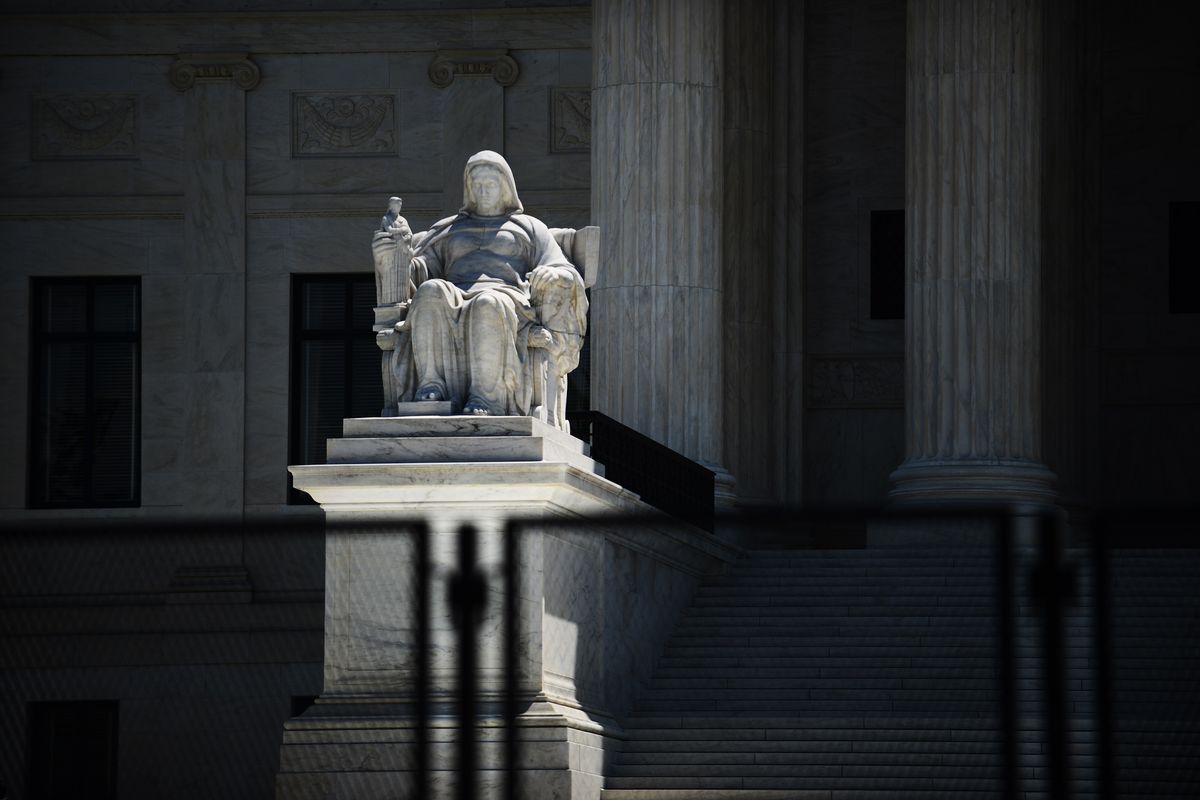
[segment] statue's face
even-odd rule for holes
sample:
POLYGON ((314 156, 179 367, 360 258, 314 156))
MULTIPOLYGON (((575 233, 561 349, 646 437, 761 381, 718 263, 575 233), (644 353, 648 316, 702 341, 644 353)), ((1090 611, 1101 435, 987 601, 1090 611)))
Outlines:
POLYGON ((503 178, 496 169, 489 167, 479 167, 472 171, 470 177, 471 190, 476 204, 476 212, 483 216, 497 216, 503 213, 503 178))

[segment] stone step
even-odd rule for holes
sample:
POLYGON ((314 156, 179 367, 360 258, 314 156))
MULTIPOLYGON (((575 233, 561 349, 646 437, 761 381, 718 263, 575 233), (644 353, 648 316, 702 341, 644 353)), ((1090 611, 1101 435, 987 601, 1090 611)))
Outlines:
POLYGON ((814 790, 792 789, 788 790, 720 789, 619 789, 607 788, 601 791, 601 800, 915 800, 919 797, 923 800, 998 800, 994 792, 976 792, 957 790, 944 792, 924 790, 917 795, 899 793, 894 791, 814 790))
MULTIPOLYGON (((793 777, 782 775, 767 777, 737 777, 657 776, 613 777, 605 785, 612 789, 634 788, 713 789, 765 789, 818 790, 826 792, 825 797, 830 799, 828 792, 834 789, 868 789, 891 792, 902 791, 921 792, 920 797, 930 797, 930 792, 939 791, 955 797, 961 797, 963 791, 980 792, 999 792, 1000 780, 982 778, 973 770, 963 770, 961 774, 936 778, 925 775, 899 776, 892 774, 893 768, 879 768, 874 777, 866 776, 841 777, 841 768, 827 768, 820 774, 814 776, 814 767, 792 768, 792 773, 807 777, 793 777)), ((605 797, 613 797, 607 791, 605 797)))
POLYGON ((489 436, 475 438, 442 436, 408 436, 404 437, 366 437, 331 439, 327 440, 327 463, 332 464, 438 463, 487 462, 535 462, 539 461, 564 462, 588 471, 594 470, 594 462, 581 452, 582 441, 578 447, 545 437, 489 436))
MULTIPOLYGON (((797 645, 848 645, 891 646, 902 647, 918 644, 934 646, 991 646, 995 641, 995 636, 957 635, 933 628, 920 628, 909 630, 883 629, 865 630, 856 626, 831 629, 821 628, 810 631, 769 628, 744 630, 741 634, 715 638, 700 632, 696 635, 678 634, 671 639, 669 646, 680 647, 713 645, 754 648, 797 645)), ((1018 637, 1017 642, 1026 645, 1034 644, 1034 637, 1018 637)))
MULTIPOLYGON (((739 727, 740 718, 721 718, 722 727, 672 728, 638 727, 636 723, 646 718, 635 717, 628 731, 629 739, 625 747, 626 752, 650 751, 665 748, 680 750, 694 745, 701 747, 715 743, 739 743, 747 748, 759 743, 767 749, 790 748, 800 753, 813 747, 848 748, 852 751, 867 749, 893 750, 906 748, 929 749, 934 743, 950 752, 969 747, 1003 747, 1003 736, 995 719, 984 719, 988 727, 977 729, 949 728, 935 717, 929 720, 930 727, 920 728, 909 727, 825 727, 839 721, 819 718, 805 719, 778 718, 771 721, 784 725, 807 725, 807 727, 773 727, 758 725, 739 727)), ((1040 719, 1022 726, 1018 733, 1018 745, 1027 748, 1044 748, 1044 726, 1040 719)), ((1096 741, 1095 731, 1075 730, 1071 735, 1073 746, 1090 749, 1096 741)), ((960 725, 971 718, 959 717, 956 724, 960 725)), ((689 717, 672 718, 687 721, 689 717)))
MULTIPOLYGON (((771 677, 749 677, 739 673, 707 678, 656 676, 651 684, 653 692, 724 691, 766 692, 800 690, 816 691, 831 690, 911 691, 916 690, 933 691, 944 689, 959 691, 997 691, 1000 682, 996 676, 977 678, 927 678, 920 670, 912 670, 908 675, 870 678, 858 674, 833 677, 787 675, 771 677)), ((1043 683, 1040 679, 1023 679, 1018 682, 1019 691, 1039 691, 1043 683)), ((1068 680, 1068 688, 1077 691, 1093 691, 1082 679, 1068 680)))
MULTIPOLYGON (((997 791, 1003 743, 999 726, 995 588, 991 550, 984 549, 935 558, 867 551, 787 552, 786 558, 758 552, 703 585, 669 642, 635 715, 627 719, 625 750, 616 756, 616 777, 606 792, 676 792, 702 799, 704 792, 775 790, 797 797, 808 791, 825 792, 824 797, 961 797, 971 790, 997 791)), ((1153 563, 1116 576, 1111 584, 1118 712, 1139 713, 1142 719, 1118 719, 1118 769, 1171 786, 1196 760, 1186 711, 1200 706, 1200 688, 1192 689, 1188 667, 1200 657, 1200 597, 1193 574, 1180 569, 1157 581, 1153 563)), ((1026 800, 1046 794, 1046 721, 1041 705, 1040 613, 1024 563, 1017 566, 1018 745, 1026 800)), ((1077 795, 1092 793, 1096 756, 1092 574, 1083 567, 1082 584, 1066 616, 1067 700, 1077 795)))
POLYGON ((967 680, 998 680, 999 670, 997 666, 973 667, 951 666, 934 668, 909 666, 906 659, 895 659, 905 663, 900 666, 862 666, 854 660, 843 660, 842 666, 827 664, 828 659, 814 659, 809 667, 709 667, 689 665, 659 667, 655 674, 655 681, 683 680, 694 681, 724 680, 729 681, 779 681, 824 678, 843 680, 865 680, 894 679, 938 681, 967 680))
MULTIPOLYGON (((922 653, 918 655, 898 655, 894 653, 867 657, 856 654, 847 656, 828 656, 823 652, 807 656, 779 657, 743 655, 736 652, 713 656, 697 657, 666 656, 659 664, 663 668, 729 669, 735 668, 804 669, 850 669, 860 666, 867 668, 897 668, 922 670, 927 669, 995 667, 994 653, 989 652, 970 657, 933 653, 922 653)), ((1067 659, 1067 669, 1080 670, 1087 668, 1089 656, 1083 655, 1067 659)), ((1038 663, 1039 659, 1025 659, 1024 664, 1038 663)))
POLYGON ((814 566, 803 568, 773 569, 741 569, 729 572, 712 581, 717 584, 764 581, 777 582, 800 582, 819 578, 848 580, 853 579, 867 580, 885 578, 924 576, 935 578, 952 576, 985 584, 995 580, 994 570, 984 565, 967 567, 953 564, 911 566, 886 564, 849 567, 836 567, 814 566))
POLYGON ((532 417, 522 416, 476 416, 470 415, 440 416, 348 418, 343 421, 343 437, 391 438, 402 437, 451 437, 514 436, 518 437, 549 436, 575 438, 532 417))
POLYGON ((984 752, 969 753, 915 752, 800 752, 781 750, 773 752, 723 752, 713 751, 697 753, 669 752, 640 752, 619 754, 616 758, 617 774, 625 774, 626 767, 672 766, 735 766, 766 767, 796 765, 848 766, 881 766, 885 765, 908 766, 959 767, 978 766, 997 767, 1002 756, 1003 748, 995 748, 984 752))
MULTIPOLYGON (((757 613, 770 613, 774 615, 794 616, 799 608, 807 607, 821 609, 823 613, 837 613, 825 609, 846 609, 845 613, 860 616, 878 616, 886 610, 900 616, 925 616, 933 613, 930 609, 939 609, 936 613, 942 616, 978 616, 980 608, 994 608, 995 603, 982 599, 949 598, 898 596, 890 603, 885 597, 861 596, 814 596, 810 600, 800 601, 795 598, 764 596, 725 597, 698 595, 693 602, 695 611, 715 608, 730 615, 743 615, 757 613), (750 608, 775 610, 754 612, 740 610, 750 608)), ((1034 609, 1029 607, 1028 612, 1032 615, 1034 609)))
MULTIPOLYGON (((892 575, 869 575, 850 582, 844 577, 833 575, 814 575, 795 582, 780 581, 768 583, 740 578, 726 582, 711 582, 700 590, 707 594, 732 594, 757 589, 787 594, 811 594, 811 587, 826 586, 847 592, 888 589, 912 586, 923 590, 946 586, 955 587, 972 587, 979 591, 990 591, 991 581, 974 577, 939 573, 922 576, 900 574, 892 575)), ((352 440, 331 440, 336 441, 356 441, 352 440)))
MULTIPOLYGON (((660 777, 769 778, 774 777, 791 778, 829 777, 846 779, 884 777, 964 778, 970 776, 987 779, 996 779, 1002 776, 999 759, 977 759, 983 763, 945 764, 937 757, 931 758, 909 755, 902 756, 894 762, 880 756, 857 761, 852 756, 847 760, 838 759, 831 754, 808 759, 799 756, 793 761, 774 763, 741 762, 691 763, 686 764, 664 763, 621 763, 614 766, 614 777, 660 777)), ((1025 777, 1035 778, 1032 768, 1024 768, 1025 777)))
MULTIPOLYGON (((908 738, 873 740, 835 738, 803 741, 783 740, 718 738, 719 731, 713 731, 714 739, 674 739, 665 737, 631 740, 624 751, 614 756, 618 760, 624 759, 627 754, 685 754, 691 756, 707 753, 780 753, 817 754, 832 753, 879 753, 888 754, 915 753, 928 754, 931 748, 928 740, 914 741, 908 738)), ((1004 745, 1001 737, 998 733, 989 739, 977 740, 937 739, 938 752, 948 756, 961 755, 998 755, 1003 753, 1004 745)), ((1018 742, 1018 753, 1024 757, 1032 757, 1042 754, 1043 742, 1018 742)), ((1073 743, 1072 753, 1086 756, 1093 748, 1093 741, 1073 743)), ((1165 755, 1189 755, 1193 752, 1183 746, 1165 755)), ((902 737, 905 732, 898 732, 897 736, 902 737)))
POLYGON ((924 697, 910 700, 885 698, 881 699, 856 699, 848 697, 839 699, 832 698, 805 700, 668 700, 660 701, 649 699, 642 701, 640 708, 647 713, 743 716, 757 716, 776 714, 785 717, 860 714, 885 715, 890 714, 943 716, 948 714, 979 715, 995 715, 998 703, 995 698, 979 700, 930 700, 924 697))
MULTIPOLYGON (((995 656, 995 649, 991 642, 975 646, 951 644, 931 644, 923 647, 918 644, 891 645, 887 644, 873 644, 868 640, 853 642, 830 639, 822 639, 803 644, 780 646, 758 646, 751 648, 715 645, 693 646, 668 645, 665 656, 684 659, 728 656, 732 652, 740 658, 815 658, 823 656, 852 658, 891 657, 916 657, 934 652, 949 658, 990 658, 995 656)), ((1068 657, 1088 658, 1092 654, 1090 647, 1067 647, 1063 649, 1068 657)), ((1200 648, 1192 647, 1171 657, 1200 658, 1200 648)), ((1028 648, 1024 651, 1017 649, 1017 656, 1032 658, 1041 656, 1036 649, 1028 648)))
MULTIPOLYGON (((735 701, 744 699, 748 702, 759 700, 764 702, 815 699, 886 699, 895 698, 918 699, 927 697, 932 700, 941 699, 946 701, 995 699, 998 688, 996 681, 981 687, 952 688, 887 686, 888 681, 879 681, 872 685, 857 684, 853 681, 829 681, 825 686, 779 687, 768 693, 757 687, 744 687, 708 688, 661 686, 654 691, 655 700, 660 703, 676 700, 687 701, 735 701)), ((1066 690, 1065 695, 1068 699, 1078 699, 1083 690, 1066 690)))

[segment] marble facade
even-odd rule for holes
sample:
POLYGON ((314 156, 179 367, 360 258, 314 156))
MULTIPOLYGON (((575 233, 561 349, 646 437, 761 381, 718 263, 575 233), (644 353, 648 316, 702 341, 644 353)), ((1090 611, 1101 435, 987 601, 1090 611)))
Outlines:
MULTIPOLYGON (((312 10, 244 12, 235 0, 193 0, 184 14, 169 0, 61 0, 52 15, 36 0, 13 0, 0 26, 0 242, 0 379, 10 390, 0 394, 0 518, 12 520, 287 517, 301 526, 321 521, 313 508, 288 504, 291 287, 298 276, 371 272, 364 239, 378 223, 382 199, 398 193, 416 231, 459 207, 463 158, 486 147, 503 153, 520 179, 524 204, 552 227, 604 226, 603 269, 592 292, 593 406, 721 471, 725 501, 849 507, 888 503, 891 473, 903 464, 938 467, 919 487, 928 500, 956 482, 979 500, 980 477, 1005 500, 1046 500, 1051 470, 1061 503, 1173 504, 1193 500, 1200 435, 1200 315, 1169 312, 1169 204, 1194 201, 1200 176, 1194 155, 1196 68, 1189 27, 1173 4, 999 3, 989 8, 1041 13, 1043 51, 1023 41, 1021 80, 983 91, 1006 64, 916 66, 931 55, 917 31, 937 31, 974 58, 988 52, 959 21, 921 16, 948 5, 891 0, 719 1, 478 3, 336 0, 295 3, 312 10), (141 283, 140 506, 71 512, 28 508, 32 280, 52 276, 138 276, 141 283), (906 209, 938 224, 911 229, 908 246, 939 271, 911 270, 908 320, 870 318, 870 213, 906 209), (979 184, 995 178, 981 162, 989 138, 1007 130, 1031 156, 998 161, 1041 188, 996 186, 1020 213, 969 202, 979 184), (1004 276, 969 246, 985 238, 1021 253, 1004 276), (960 163, 944 158, 929 137, 935 119, 975 156, 960 163), (1021 487, 998 474, 1009 460, 1033 477, 1021 487), (1002 98, 1029 108, 1013 132, 1002 98), (981 297, 1010 299, 989 311, 981 297)), ((320 535, 293 542, 216 535, 71 550, 8 544, 0 561, 0 630, 28 632, 23 650, 1 645, 0 730, 20 730, 29 701, 120 698, 122 797, 209 796, 207 788, 269 795, 290 700, 322 693, 325 559, 320 535), (197 581, 220 605, 195 604, 197 581), (179 732, 189 718, 208 738, 179 732)), ((660 564, 606 533, 602 553, 542 531, 546 563, 660 564)), ((354 459, 383 448, 394 459, 429 457, 430 446, 353 443, 334 458, 354 459)), ((25 745, 0 752, 0 778, 19 797, 25 745)), ((527 457, 543 459, 555 448, 525 443, 527 457)), ((585 747, 577 730, 553 741, 585 747)), ((598 704, 618 718, 623 698, 598 704)))

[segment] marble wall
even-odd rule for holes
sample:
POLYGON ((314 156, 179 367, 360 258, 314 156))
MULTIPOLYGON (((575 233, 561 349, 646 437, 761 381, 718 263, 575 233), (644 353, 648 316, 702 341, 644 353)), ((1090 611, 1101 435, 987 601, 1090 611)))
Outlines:
MULTIPOLYGON (((485 1, 468 10, 455 3, 396 3, 386 13, 352 0, 318 5, 330 12, 241 14, 243 3, 201 2, 176 15, 179 5, 149 1, 113 4, 59 4, 51 16, 38 4, 11 4, 0 35, 0 183, 0 237, 6 256, 0 276, 0 380, 13 389, 0 394, 0 446, 11 455, 0 467, 0 517, 9 522, 74 518, 120 520, 207 515, 224 520, 283 514, 309 521, 312 510, 287 506, 290 305, 293 274, 371 273, 370 237, 391 194, 400 194, 415 228, 458 208, 462 163, 447 167, 442 153, 489 148, 507 152, 525 207, 551 225, 581 227, 590 221, 590 10, 576 7, 542 8, 535 13, 485 1), (26 511, 31 281, 38 276, 139 276, 141 280, 141 504, 137 509, 26 511), (439 53, 482 50, 497 51, 517 65, 516 79, 502 86, 492 74, 456 75, 450 87, 434 85, 428 70, 439 53), (498 109, 469 140, 464 128, 446 125, 450 95, 486 89, 498 109), (189 85, 198 45, 232 54, 189 85)), ((205 772, 264 796, 270 793, 289 696, 321 692, 323 536, 225 534, 218 528, 186 537, 164 527, 161 536, 16 547, 9 541, 0 564, 0 631, 83 630, 87 635, 35 637, 17 652, 5 640, 0 726, 23 743, 26 700, 104 698, 120 700, 122 797, 211 795, 205 772), (202 573, 235 583, 212 617, 166 601, 202 573)), ((0 774, 19 797, 23 753, 6 747, 0 774)))
POLYGON ((1199 475, 1194 455, 1200 443, 1200 315, 1168 313, 1168 203, 1200 199, 1200 164, 1193 146, 1200 134, 1200 106, 1190 101, 1200 76, 1200 66, 1187 30, 1172 7, 1113 0, 1102 5, 1099 91, 1101 104, 1099 257, 1100 273, 1100 496, 1132 503, 1194 503, 1199 475))
POLYGON ((905 3, 901 0, 807 0, 803 22, 805 82, 791 90, 804 93, 804 365, 790 378, 805 386, 803 501, 812 505, 875 505, 885 500, 889 473, 903 460, 903 320, 870 319, 870 211, 904 208, 905 3))

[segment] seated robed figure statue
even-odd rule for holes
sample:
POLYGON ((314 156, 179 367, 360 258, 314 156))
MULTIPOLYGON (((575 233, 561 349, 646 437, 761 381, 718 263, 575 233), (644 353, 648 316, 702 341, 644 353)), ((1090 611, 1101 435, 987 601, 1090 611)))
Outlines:
POLYGON ((587 301, 582 277, 568 260, 554 234, 543 222, 524 213, 511 169, 501 154, 485 150, 469 158, 464 171, 464 202, 460 212, 436 223, 430 230, 413 235, 398 211, 398 198, 373 240, 381 307, 395 308, 394 331, 381 332, 381 347, 393 350, 390 369, 395 402, 447 401, 460 413, 476 415, 528 415, 539 413, 539 403, 551 402, 539 384, 547 373, 563 377, 576 366, 586 327, 587 301))

